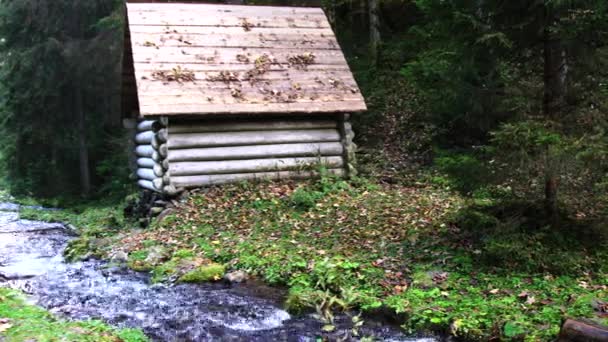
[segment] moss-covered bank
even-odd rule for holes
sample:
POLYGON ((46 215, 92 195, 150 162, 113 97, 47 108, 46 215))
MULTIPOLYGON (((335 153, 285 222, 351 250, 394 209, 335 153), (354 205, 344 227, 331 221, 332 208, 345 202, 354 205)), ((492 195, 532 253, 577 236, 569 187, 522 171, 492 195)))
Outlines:
POLYGON ((404 329, 413 331, 430 330, 450 333, 471 340, 505 339, 549 341, 555 337, 564 317, 586 317, 602 321, 608 311, 606 243, 599 240, 589 243, 561 230, 550 231, 525 211, 506 216, 506 207, 492 199, 466 199, 447 189, 423 183, 404 185, 385 185, 363 180, 345 181, 325 177, 319 181, 304 183, 273 183, 254 185, 248 184, 209 189, 195 193, 181 203, 175 214, 145 230, 118 231, 111 237, 101 237, 96 227, 91 235, 85 227, 82 241, 95 241, 95 253, 109 258, 120 253, 128 253, 128 263, 138 269, 151 272, 157 281, 192 280, 185 274, 202 266, 219 264, 217 274, 202 278, 216 280, 224 270, 243 270, 272 284, 286 285, 290 288, 287 305, 291 311, 314 309, 330 324, 333 311, 354 309, 373 312, 381 307, 400 314, 404 329), (530 219, 514 221, 513 217, 530 219))
POLYGON ((149 340, 140 330, 132 329, 115 329, 99 321, 70 321, 59 319, 43 309, 27 303, 25 297, 20 293, 11 289, 0 288, 0 340, 17 342, 24 341, 37 341, 41 342, 52 341, 95 342, 144 342, 149 340))

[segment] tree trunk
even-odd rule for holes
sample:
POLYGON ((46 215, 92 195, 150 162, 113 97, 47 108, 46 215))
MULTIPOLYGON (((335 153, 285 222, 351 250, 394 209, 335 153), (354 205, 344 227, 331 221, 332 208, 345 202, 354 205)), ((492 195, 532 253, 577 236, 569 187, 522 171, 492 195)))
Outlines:
POLYGON ((547 28, 544 35, 544 92, 543 111, 545 116, 550 119, 554 119, 564 107, 567 88, 568 69, 566 49, 558 38, 553 37, 547 28))
POLYGON ((378 0, 369 0, 368 6, 369 16, 370 47, 371 57, 375 66, 378 62, 379 47, 381 42, 380 29, 379 9, 378 4, 378 0))
POLYGON ((80 174, 81 192, 84 196, 88 196, 91 191, 91 186, 89 162, 89 156, 87 143, 86 120, 84 111, 83 96, 81 89, 75 86, 73 95, 74 97, 74 109, 78 122, 78 136, 79 156, 80 174))
POLYGON ((549 172, 545 178, 545 209, 553 225, 558 224, 558 202, 557 198, 558 194, 559 180, 557 176, 553 173, 549 172))
MULTIPOLYGON (((543 36, 544 44, 544 88, 543 111, 544 117, 550 121, 555 120, 564 107, 567 90, 568 73, 567 52, 560 38, 551 32, 552 27, 556 20, 551 8, 546 8, 545 28, 543 36)), ((559 182, 558 175, 553 170, 547 170, 545 180, 545 207, 548 215, 551 217, 553 224, 557 224, 558 212, 558 200, 557 202, 559 182)), ((547 164, 547 168, 553 167, 547 164)))

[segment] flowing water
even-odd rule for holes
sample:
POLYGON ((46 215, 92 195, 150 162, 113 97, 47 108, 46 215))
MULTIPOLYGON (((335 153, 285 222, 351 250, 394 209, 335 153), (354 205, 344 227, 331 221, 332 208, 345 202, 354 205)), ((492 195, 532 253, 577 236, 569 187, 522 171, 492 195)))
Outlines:
MULTIPOLYGON (((244 284, 232 286, 227 284, 183 285, 170 286, 150 284, 148 276, 131 271, 123 267, 112 267, 101 261, 90 261, 65 264, 61 253, 72 237, 63 225, 23 220, 19 220, 19 205, 0 203, 0 286, 9 287, 22 290, 31 296, 32 302, 46 308, 59 315, 71 319, 101 319, 115 326, 141 328, 154 341, 317 341, 323 325, 311 316, 293 317, 280 307, 280 296, 267 295, 275 290, 259 285, 244 284)), ((406 336, 393 326, 367 320, 365 326, 360 329, 360 336, 369 336, 382 341, 417 341, 422 342, 439 341, 433 338, 414 338, 406 336)), ((351 320, 346 316, 336 319, 337 330, 329 336, 332 341, 349 333, 351 320)))

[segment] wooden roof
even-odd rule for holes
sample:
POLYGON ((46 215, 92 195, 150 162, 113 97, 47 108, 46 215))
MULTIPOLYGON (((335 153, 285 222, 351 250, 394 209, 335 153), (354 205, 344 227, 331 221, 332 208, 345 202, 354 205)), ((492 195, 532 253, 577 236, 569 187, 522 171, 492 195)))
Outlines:
POLYGON ((325 15, 320 8, 311 8, 166 3, 127 3, 130 44, 125 51, 132 53, 140 116, 204 114, 305 113, 354 112, 366 110, 366 105, 325 15))

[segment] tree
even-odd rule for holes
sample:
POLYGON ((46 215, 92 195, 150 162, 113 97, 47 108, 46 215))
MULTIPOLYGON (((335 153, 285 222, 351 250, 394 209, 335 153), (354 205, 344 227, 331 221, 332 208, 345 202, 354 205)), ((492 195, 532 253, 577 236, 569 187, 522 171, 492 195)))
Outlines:
MULTIPOLYGON (((602 92, 602 75, 608 62, 606 55, 608 24, 608 5, 605 1, 525 0, 503 1, 499 0, 461 1, 417 0, 416 4, 425 15, 424 23, 411 30, 420 48, 415 59, 406 65, 404 72, 423 93, 434 112, 438 114, 436 122, 445 129, 444 142, 465 145, 486 143, 490 132, 502 127, 501 142, 509 140, 505 134, 528 131, 530 127, 543 127, 543 134, 528 135, 542 140, 530 142, 536 147, 544 146, 545 150, 535 148, 541 165, 534 170, 541 170, 545 205, 548 215, 556 217, 558 209, 558 191, 565 164, 574 164, 575 154, 563 153, 564 146, 586 141, 583 137, 593 128, 581 124, 583 116, 589 112, 589 99, 602 92), (514 123, 535 121, 531 124, 500 126, 506 122, 514 123)), ((503 148, 498 152, 503 155, 522 152, 517 146, 502 144, 514 148, 510 151, 503 148)), ((600 109, 596 103, 593 111, 600 109)))
POLYGON ((4 60, 1 77, 5 88, 5 101, 2 113, 2 156, 9 183, 14 190, 41 195, 57 195, 62 193, 79 192, 88 195, 91 189, 92 177, 90 155, 98 155, 106 130, 106 118, 117 108, 110 108, 114 100, 104 98, 98 94, 108 95, 107 89, 119 84, 120 33, 116 28, 121 27, 117 9, 121 2, 115 0, 73 1, 63 0, 45 1, 23 0, 0 1, 0 34, 3 38, 1 53, 4 60))

